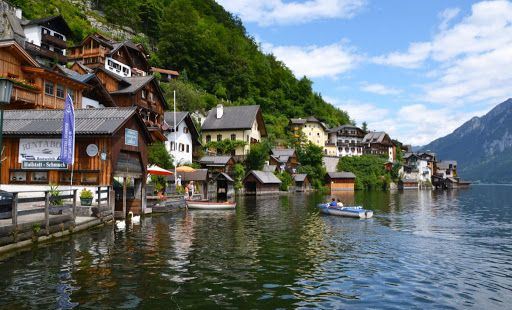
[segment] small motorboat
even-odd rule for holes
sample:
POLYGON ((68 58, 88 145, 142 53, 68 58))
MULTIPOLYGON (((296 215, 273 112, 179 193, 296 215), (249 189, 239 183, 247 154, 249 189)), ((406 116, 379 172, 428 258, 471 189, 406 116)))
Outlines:
POLYGON ((365 209, 360 206, 351 206, 335 207, 329 206, 328 202, 323 204, 319 204, 318 206, 321 212, 325 214, 332 215, 347 217, 360 218, 371 218, 373 215, 373 211, 365 209))
POLYGON ((217 202, 202 200, 187 200, 186 203, 188 209, 214 210, 218 210, 235 209, 236 205, 236 202, 217 202))

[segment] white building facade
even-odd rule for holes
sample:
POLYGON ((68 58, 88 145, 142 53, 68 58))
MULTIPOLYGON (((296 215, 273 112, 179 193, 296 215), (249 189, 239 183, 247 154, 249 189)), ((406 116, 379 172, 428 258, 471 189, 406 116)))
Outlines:
POLYGON ((165 143, 166 150, 170 153, 173 158, 174 165, 178 165, 191 164, 193 160, 193 153, 195 142, 198 138, 196 129, 188 112, 176 112, 176 133, 174 130, 174 112, 165 112, 165 121, 169 128, 164 132, 167 139, 165 143))

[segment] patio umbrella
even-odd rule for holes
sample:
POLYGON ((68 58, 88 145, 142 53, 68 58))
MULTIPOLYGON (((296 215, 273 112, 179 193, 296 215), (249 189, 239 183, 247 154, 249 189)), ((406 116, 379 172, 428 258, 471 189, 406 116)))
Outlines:
POLYGON ((155 175, 160 175, 164 176, 173 175, 173 172, 167 170, 155 165, 152 165, 147 168, 148 174, 155 175))
POLYGON ((176 168, 176 172, 194 172, 197 170, 193 168, 188 166, 181 166, 176 168))

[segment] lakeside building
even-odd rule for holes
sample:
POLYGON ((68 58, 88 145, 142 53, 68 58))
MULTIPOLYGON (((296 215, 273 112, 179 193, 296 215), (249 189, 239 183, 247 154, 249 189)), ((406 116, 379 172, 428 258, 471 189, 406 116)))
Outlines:
POLYGON ((355 180, 356 176, 351 172, 328 172, 325 177, 326 179, 326 185, 329 190, 331 194, 335 194, 337 192, 355 191, 355 180))
POLYGON ((251 170, 246 176, 243 181, 244 189, 244 194, 248 195, 278 194, 281 181, 271 172, 267 172, 256 170, 251 170))
POLYGON ((309 191, 312 189, 310 179, 307 174, 295 174, 293 175, 294 187, 294 191, 299 192, 304 192, 309 191))
POLYGON ((363 154, 368 154, 382 156, 386 156, 389 162, 394 162, 396 159, 396 148, 393 142, 387 133, 383 132, 368 132, 364 137, 361 143, 364 145, 363 154))
POLYGON ((4 139, 4 153, 5 159, 2 163, 0 182, 4 190, 16 191, 23 190, 47 190, 52 183, 62 186, 69 185, 73 174, 72 183, 74 187, 96 188, 97 186, 114 185, 115 193, 115 209, 118 217, 122 217, 131 210, 134 214, 141 214, 145 208, 145 188, 147 160, 147 146, 151 140, 150 134, 135 108, 107 108, 103 109, 75 109, 76 136, 74 165, 66 165, 59 161, 61 143, 62 123, 62 110, 5 110, 3 129, 4 139))
POLYGON ((269 162, 269 166, 275 166, 278 172, 287 171, 294 174, 298 165, 298 160, 295 149, 283 149, 273 148, 270 155, 269 162))
POLYGON ((226 173, 231 175, 233 170, 233 166, 235 165, 235 161, 233 157, 229 155, 207 155, 209 156, 204 156, 199 159, 199 163, 201 167, 209 170, 212 174, 221 173, 226 173))
POLYGON ((167 128, 164 132, 166 139, 165 144, 166 150, 173 156, 174 165, 178 165, 191 164, 196 156, 193 155, 197 153, 197 149, 200 147, 199 136, 198 132, 190 115, 188 112, 165 112, 164 116, 167 128), (176 125, 175 127, 174 120, 176 118, 176 125))
POLYGON ((342 157, 347 156, 359 156, 363 155, 364 145, 362 142, 365 136, 365 132, 360 128, 356 126, 350 125, 342 125, 328 130, 328 143, 335 146, 336 156, 342 157))
MULTIPOLYGON (((240 141, 245 144, 236 148, 232 153, 236 161, 243 161, 250 150, 251 145, 260 142, 262 138, 266 137, 267 133, 261 110, 259 105, 239 106, 233 106, 225 107, 220 104, 217 107, 209 111, 202 125, 202 144, 208 147, 208 143, 213 142, 220 142, 224 140, 240 141)), ((217 153, 215 147, 209 146, 208 151, 212 153, 217 153)))
POLYGON ((302 134, 308 141, 318 146, 323 148, 326 146, 327 138, 326 129, 327 131, 327 126, 316 118, 312 116, 304 119, 302 118, 294 118, 290 119, 289 127, 293 134, 295 138, 300 138, 302 134))

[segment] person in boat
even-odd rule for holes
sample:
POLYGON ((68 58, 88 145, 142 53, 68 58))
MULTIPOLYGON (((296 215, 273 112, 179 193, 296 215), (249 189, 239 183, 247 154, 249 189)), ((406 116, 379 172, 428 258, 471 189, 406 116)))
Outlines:
POLYGON ((337 206, 339 207, 343 207, 344 206, 340 199, 338 197, 337 202, 337 206))
POLYGON ((329 204, 329 207, 337 207, 337 204, 335 198, 332 198, 332 200, 329 204))

